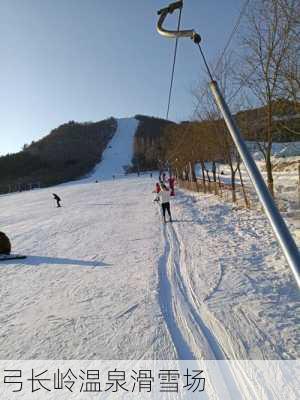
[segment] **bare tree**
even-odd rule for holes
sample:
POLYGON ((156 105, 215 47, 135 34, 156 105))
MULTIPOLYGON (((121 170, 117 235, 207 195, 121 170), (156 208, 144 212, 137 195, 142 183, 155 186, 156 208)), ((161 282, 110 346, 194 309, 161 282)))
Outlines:
POLYGON ((274 189, 271 156, 274 128, 273 118, 274 114, 274 102, 279 98, 282 91, 282 72, 288 56, 294 36, 290 13, 286 13, 281 5, 282 1, 290 3, 296 0, 255 0, 248 14, 247 27, 243 42, 246 54, 243 67, 242 80, 257 98, 261 106, 264 106, 265 116, 261 122, 264 126, 264 131, 259 136, 260 142, 260 149, 264 157, 266 168, 268 185, 271 193, 274 197, 274 189))
MULTIPOLYGON (((213 165, 212 169, 214 182, 216 182, 216 162, 222 160, 229 165, 231 173, 232 201, 236 203, 236 174, 240 165, 241 161, 230 134, 210 93, 206 83, 204 80, 200 85, 200 90, 194 91, 194 95, 201 101, 201 109, 199 106, 197 116, 198 118, 206 128, 208 133, 207 138, 207 148, 205 152, 207 160, 211 161, 213 165)), ((235 77, 235 56, 232 52, 231 54, 218 63, 219 67, 215 74, 221 88, 223 94, 227 101, 231 103, 231 110, 238 110, 240 107, 240 99, 235 94, 237 81, 235 77)), ((204 164, 202 168, 206 168, 204 164)))
POLYGON ((290 36, 288 52, 281 69, 283 81, 282 92, 283 90, 283 97, 291 99, 296 103, 300 103, 300 0, 278 0, 280 8, 289 29, 289 36, 290 36))

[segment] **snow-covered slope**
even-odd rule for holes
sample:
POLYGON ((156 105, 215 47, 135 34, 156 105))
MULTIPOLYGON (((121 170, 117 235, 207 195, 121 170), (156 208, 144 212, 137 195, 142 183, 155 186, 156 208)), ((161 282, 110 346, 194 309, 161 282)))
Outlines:
MULTIPOLYGON (((216 197, 179 191, 172 204, 174 223, 163 225, 159 207, 153 200, 154 179, 149 176, 117 178, 123 166, 131 160, 132 140, 137 124, 133 119, 119 120, 118 131, 104 155, 102 162, 88 179, 46 189, 0 196, 0 227, 11 238, 15 252, 27 254, 27 259, 0 263, 0 358, 5 359, 172 359, 177 358, 200 359, 294 359, 299 357, 299 292, 263 215, 247 210, 234 211, 231 206, 220 202, 216 197), (56 208, 50 196, 54 191, 61 196, 63 208, 56 208)), ((253 399, 265 399, 258 390, 253 399)))
POLYGON ((118 125, 115 134, 103 154, 102 161, 97 165, 92 173, 88 178, 89 181, 104 179, 112 179, 112 176, 124 175, 124 166, 130 165, 133 152, 133 140, 139 121, 134 118, 121 118, 116 120, 118 125))
POLYGON ((263 216, 249 211, 233 211, 229 205, 219 203, 215 197, 179 193, 172 206, 175 223, 163 226, 158 206, 152 202, 154 181, 148 176, 72 185, 4 196, 0 197, 0 212, 1 228, 12 240, 14 251, 27 254, 28 259, 1 263, 0 274, 1 291, 0 314, 0 358, 173 358, 177 355, 181 358, 294 358, 298 356, 297 325, 299 321, 299 292, 263 216), (52 203, 51 194, 54 190, 63 198, 63 208, 57 209, 52 203))

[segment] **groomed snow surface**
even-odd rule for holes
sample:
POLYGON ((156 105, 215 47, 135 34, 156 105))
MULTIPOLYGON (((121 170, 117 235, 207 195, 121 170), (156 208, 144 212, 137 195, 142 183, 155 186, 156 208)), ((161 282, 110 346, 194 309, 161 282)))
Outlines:
POLYGON ((130 162, 133 136, 138 122, 132 119, 123 119, 103 158, 103 163, 97 166, 90 178, 57 187, 0 196, 0 213, 1 229, 11 238, 14 252, 28 254, 28 259, 0 263, 1 296, 0 307, 0 358, 5 359, 244 359, 280 359, 291 360, 299 357, 299 292, 263 214, 246 210, 234 210, 214 196, 178 191, 171 205, 174 222, 163 225, 159 205, 153 202, 156 178, 148 176, 121 176, 122 166, 130 162), (53 191, 62 198, 62 208, 56 208, 52 196, 53 191))

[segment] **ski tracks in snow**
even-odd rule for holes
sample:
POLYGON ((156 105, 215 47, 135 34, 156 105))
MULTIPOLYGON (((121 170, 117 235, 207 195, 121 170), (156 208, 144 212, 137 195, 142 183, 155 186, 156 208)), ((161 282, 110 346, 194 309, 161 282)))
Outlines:
POLYGON ((185 248, 177 233, 171 224, 167 224, 163 229, 163 233, 166 245, 166 251, 160 266, 161 293, 160 298, 161 305, 168 328, 178 355, 180 359, 225 359, 225 355, 211 332, 202 319, 191 284, 188 278, 185 256, 185 248))
MULTIPOLYGON (((227 360, 228 358, 225 352, 215 336, 213 331, 207 326, 201 314, 205 311, 201 305, 193 288, 188 268, 187 254, 186 247, 175 224, 166 223, 162 229, 162 235, 165 242, 165 250, 160 260, 159 267, 160 286, 159 291, 159 297, 162 313, 174 346, 179 359, 184 360, 227 360)), ((242 398, 238 387, 246 387, 253 397, 250 398, 256 399, 255 391, 250 387, 252 386, 246 377, 241 378, 240 373, 239 381, 243 378, 243 382, 238 383, 235 374, 224 362, 219 370, 219 382, 223 381, 223 398, 242 398)), ((222 267, 220 264, 220 275, 218 285, 222 278, 222 267)))

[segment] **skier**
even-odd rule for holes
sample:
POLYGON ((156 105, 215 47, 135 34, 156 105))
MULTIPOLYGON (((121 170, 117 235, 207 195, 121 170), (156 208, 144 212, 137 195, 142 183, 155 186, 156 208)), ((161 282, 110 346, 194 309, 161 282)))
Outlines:
POLYGON ((164 172, 160 172, 159 178, 159 182, 162 184, 165 184, 166 182, 167 177, 166 179, 166 173, 164 172))
POLYGON ((153 193, 156 193, 156 197, 155 197, 154 201, 159 201, 159 194, 161 191, 161 187, 159 182, 156 182, 155 191, 154 189, 153 193))
POLYGON ((166 210, 168 213, 170 222, 172 222, 172 220, 170 208, 170 195, 169 188, 164 184, 161 185, 161 190, 158 195, 161 201, 163 217, 165 224, 166 222, 166 217, 165 219, 166 210))
POLYGON ((175 187, 175 179, 172 175, 168 180, 170 189, 170 196, 175 196, 174 185, 175 187))
POLYGON ((56 201, 57 203, 57 207, 61 207, 60 203, 61 201, 60 197, 56 194, 54 193, 53 192, 53 197, 56 201))
POLYGON ((159 194, 161 190, 161 187, 159 182, 156 182, 155 191, 155 193, 159 194))

